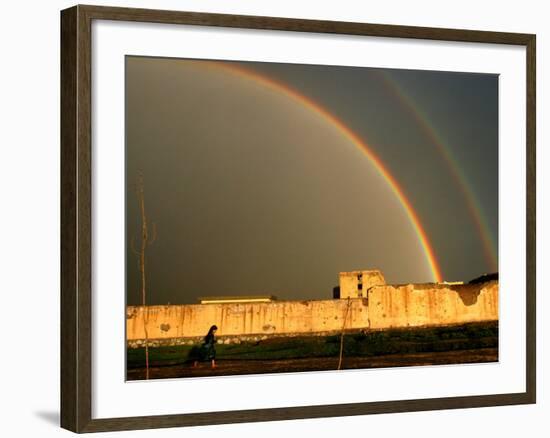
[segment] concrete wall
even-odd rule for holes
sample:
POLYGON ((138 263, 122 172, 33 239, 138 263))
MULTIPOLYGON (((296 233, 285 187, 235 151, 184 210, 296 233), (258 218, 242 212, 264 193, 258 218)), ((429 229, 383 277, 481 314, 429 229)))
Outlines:
POLYGON ((369 310, 370 328, 380 328, 437 325, 444 325, 493 320, 498 320, 498 282, 494 281, 488 283, 478 284, 444 285, 429 285, 378 286, 369 290, 369 310))
POLYGON ((379 329, 395 327, 442 325, 481 321, 498 320, 498 282, 492 282, 473 285, 448 285, 438 284, 391 286, 376 286, 368 289, 366 298, 305 301, 283 301, 267 303, 214 304, 151 306, 128 306, 127 311, 127 341, 145 338, 144 326, 147 319, 148 339, 190 338, 205 335, 212 324, 218 325, 218 336, 259 334, 263 335, 341 331, 346 318, 345 329, 379 329))
POLYGON ((360 328, 368 326, 368 320, 366 300, 351 300, 349 304, 344 300, 317 300, 313 301, 283 301, 268 303, 251 303, 159 306, 135 307, 127 307, 127 334, 128 340, 145 338, 144 323, 148 311, 149 325, 149 339, 160 338, 204 336, 212 324, 216 324, 218 328, 217 335, 270 334, 305 333, 340 330, 347 312, 346 327, 351 328, 360 328))

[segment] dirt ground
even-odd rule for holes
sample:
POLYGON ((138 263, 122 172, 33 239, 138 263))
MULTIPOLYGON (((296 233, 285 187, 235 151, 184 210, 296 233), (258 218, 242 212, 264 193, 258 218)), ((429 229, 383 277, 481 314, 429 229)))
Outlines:
MULTIPOLYGON (((190 365, 180 365, 157 367, 150 368, 150 379, 156 379, 171 378, 253 374, 311 371, 336 370, 338 366, 338 357, 290 359, 282 360, 220 360, 216 362, 217 367, 212 369, 209 363, 201 363, 195 368, 190 365)), ((342 369, 356 369, 413 366, 493 362, 498 361, 498 348, 483 348, 482 349, 439 352, 404 354, 396 354, 372 357, 348 357, 343 359, 342 369)), ((136 368, 127 370, 127 380, 141 380, 145 378, 145 368, 136 368)))

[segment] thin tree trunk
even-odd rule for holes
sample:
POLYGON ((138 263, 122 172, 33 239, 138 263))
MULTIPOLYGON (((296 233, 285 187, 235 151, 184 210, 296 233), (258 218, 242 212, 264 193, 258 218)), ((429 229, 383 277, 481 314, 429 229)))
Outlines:
POLYGON ((145 311, 144 314, 145 349, 146 367, 146 379, 149 379, 149 362, 148 329, 149 315, 146 298, 146 282, 145 259, 145 252, 148 242, 148 229, 147 220, 145 212, 144 189, 142 176, 140 176, 138 183, 137 192, 140 208, 142 225, 141 230, 141 244, 139 258, 141 278, 141 285, 142 305, 145 311))

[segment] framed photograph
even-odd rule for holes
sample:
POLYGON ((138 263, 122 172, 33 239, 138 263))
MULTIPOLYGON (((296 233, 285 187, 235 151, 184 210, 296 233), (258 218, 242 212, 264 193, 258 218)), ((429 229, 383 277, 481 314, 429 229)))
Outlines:
POLYGON ((535 35, 436 28, 88 6, 76 6, 61 12, 61 424, 76 433, 535 403, 535 35))

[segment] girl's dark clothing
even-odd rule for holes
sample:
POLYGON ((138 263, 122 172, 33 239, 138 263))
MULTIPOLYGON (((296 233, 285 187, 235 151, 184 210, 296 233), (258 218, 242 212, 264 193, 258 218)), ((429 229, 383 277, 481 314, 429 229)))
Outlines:
POLYGON ((216 355, 215 347, 214 345, 216 341, 213 333, 210 333, 204 337, 204 343, 201 347, 199 353, 199 360, 205 361, 208 360, 214 360, 216 355))

